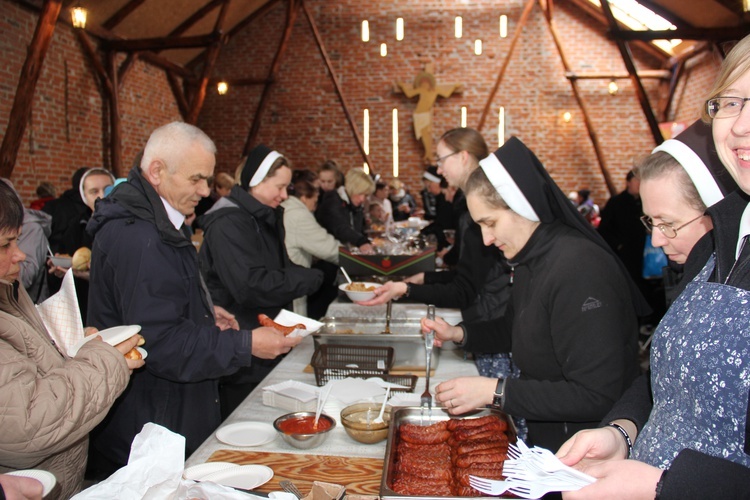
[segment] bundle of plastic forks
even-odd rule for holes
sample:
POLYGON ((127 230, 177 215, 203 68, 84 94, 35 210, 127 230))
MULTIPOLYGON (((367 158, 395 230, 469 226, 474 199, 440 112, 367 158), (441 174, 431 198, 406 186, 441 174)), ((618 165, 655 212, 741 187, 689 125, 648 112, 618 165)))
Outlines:
POLYGON ((538 498, 550 492, 559 491, 574 491, 593 483, 597 479, 565 465, 550 451, 539 447, 529 448, 520 438, 515 445, 510 445, 508 451, 509 459, 504 462, 503 471, 506 480, 502 481, 493 480, 470 476, 470 485, 475 489, 486 494, 496 496, 508 492, 522 498, 538 498))

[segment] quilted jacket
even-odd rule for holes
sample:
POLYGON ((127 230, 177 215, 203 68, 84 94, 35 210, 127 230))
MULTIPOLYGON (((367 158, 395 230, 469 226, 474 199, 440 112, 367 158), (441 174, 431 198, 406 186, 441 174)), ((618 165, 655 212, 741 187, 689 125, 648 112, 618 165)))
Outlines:
POLYGON ((129 382, 129 372, 124 356, 112 347, 102 342, 92 341, 84 345, 73 360, 60 353, 50 338, 30 298, 23 288, 0 279, 0 400, 2 404, 0 419, 0 472, 33 468, 46 470, 54 474, 62 489, 60 498, 68 498, 80 488, 85 468, 89 432, 103 419, 110 407, 129 382))

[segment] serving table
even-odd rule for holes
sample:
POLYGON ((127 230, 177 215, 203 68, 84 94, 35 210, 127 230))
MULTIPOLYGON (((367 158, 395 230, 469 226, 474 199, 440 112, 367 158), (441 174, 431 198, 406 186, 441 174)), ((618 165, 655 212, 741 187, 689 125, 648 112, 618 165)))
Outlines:
MULTIPOLYGON (((314 480, 346 485, 348 493, 378 495, 385 453, 385 441, 371 445, 361 444, 349 438, 342 426, 337 425, 322 446, 309 450, 301 450, 292 447, 278 437, 270 443, 260 446, 241 448, 221 443, 213 433, 186 461, 186 467, 213 461, 224 461, 242 464, 257 464, 270 466, 274 473, 273 479, 255 491, 264 493, 281 490, 277 482, 283 479, 292 480, 306 494, 310 489, 314 480)), ((305 371, 314 352, 313 339, 309 336, 290 352, 253 391, 219 428, 242 421, 255 421, 271 423, 278 417, 290 411, 262 404, 262 392, 264 387, 289 380, 315 385, 315 375, 305 371)), ((463 352, 451 343, 444 347, 439 365, 431 379, 431 393, 440 382, 461 376, 476 376, 478 372, 473 362, 465 359, 463 352)), ((420 376, 415 393, 421 393, 424 389, 424 374, 414 374, 420 376)))

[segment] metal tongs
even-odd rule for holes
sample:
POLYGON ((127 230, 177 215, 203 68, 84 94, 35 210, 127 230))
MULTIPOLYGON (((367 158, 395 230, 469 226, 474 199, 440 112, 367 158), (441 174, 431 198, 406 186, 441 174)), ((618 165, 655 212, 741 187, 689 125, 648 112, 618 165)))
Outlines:
MULTIPOLYGON (((434 343, 435 331, 432 330, 424 335, 426 363, 426 379, 425 390, 421 396, 421 414, 423 418, 425 408, 427 408, 431 414, 432 406, 432 396, 430 392, 431 359, 434 343)), ((428 305, 427 314, 427 319, 434 321, 435 319, 435 305, 428 305)))

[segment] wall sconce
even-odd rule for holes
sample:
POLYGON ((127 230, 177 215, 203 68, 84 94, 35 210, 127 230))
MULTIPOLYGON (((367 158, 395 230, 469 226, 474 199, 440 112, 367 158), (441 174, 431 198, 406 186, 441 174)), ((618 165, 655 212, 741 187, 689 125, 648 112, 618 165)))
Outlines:
POLYGON ((461 127, 466 129, 467 125, 467 107, 462 105, 461 110, 461 127))
POLYGON ((569 123, 570 122, 572 118, 572 114, 568 111, 567 111, 563 113, 562 118, 565 123, 569 123))
POLYGON ((397 18, 396 23, 396 37, 397 41, 400 41, 404 39, 404 22, 403 18, 397 18))
POLYGON ((363 42, 367 42, 370 40, 369 27, 369 22, 365 19, 362 23, 361 34, 361 38, 363 42))
POLYGON ((482 53, 482 41, 481 39, 477 39, 474 43, 474 51, 475 55, 481 55, 482 53))
POLYGON ((750 0, 743 0, 743 11, 746 12, 750 12, 750 0))
POLYGON ((499 19, 499 33, 501 38, 507 38, 508 19, 506 15, 501 15, 499 19))
POLYGON ((87 19, 87 10, 84 8, 77 5, 71 9, 71 15, 73 27, 79 29, 83 29, 86 27, 87 19))
POLYGON ((392 112, 393 121, 392 128, 393 159, 393 177, 397 179, 399 172, 399 163, 398 120, 398 111, 395 107, 392 112))
POLYGON ((458 15, 455 19, 455 29, 454 27, 455 34, 455 38, 462 38, 462 17, 458 15))
POLYGON ((498 126, 498 147, 501 147, 504 143, 505 121, 505 111, 503 106, 499 107, 498 126))
POLYGON ((387 44, 385 43, 381 43, 380 48, 380 53, 381 57, 386 57, 387 55, 387 44))
POLYGON ((608 85, 608 90, 609 94, 613 96, 617 94, 619 90, 619 88, 615 80, 611 80, 608 85))
POLYGON ((219 95, 225 95, 228 91, 228 86, 227 82, 223 81, 219 81, 217 85, 217 91, 219 95))

